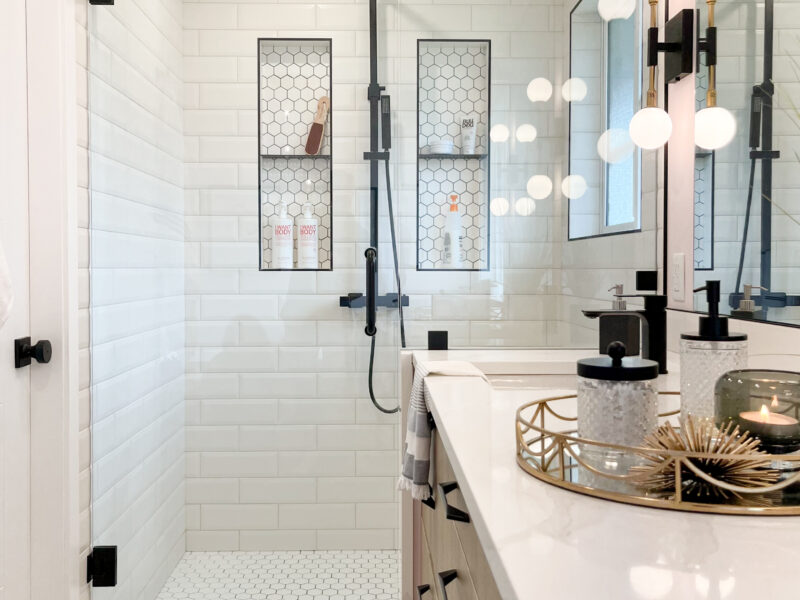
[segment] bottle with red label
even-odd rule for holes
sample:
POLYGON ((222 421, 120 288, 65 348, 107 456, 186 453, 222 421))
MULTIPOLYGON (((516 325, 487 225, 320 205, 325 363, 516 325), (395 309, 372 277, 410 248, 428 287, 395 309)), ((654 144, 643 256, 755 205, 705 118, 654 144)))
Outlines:
POLYGON ((461 248, 462 224, 461 216, 459 212, 458 198, 458 194, 451 194, 443 232, 443 264, 444 268, 457 269, 461 267, 461 248))
POLYGON ((294 241, 293 220, 288 214, 288 207, 286 202, 281 202, 278 215, 273 216, 271 221, 272 231, 272 268, 277 269, 293 269, 294 241))
POLYGON ((318 229, 319 221, 313 214, 313 206, 309 203, 305 203, 302 208, 302 214, 298 216, 296 220, 297 234, 297 267, 300 269, 315 269, 319 268, 318 259, 318 229))

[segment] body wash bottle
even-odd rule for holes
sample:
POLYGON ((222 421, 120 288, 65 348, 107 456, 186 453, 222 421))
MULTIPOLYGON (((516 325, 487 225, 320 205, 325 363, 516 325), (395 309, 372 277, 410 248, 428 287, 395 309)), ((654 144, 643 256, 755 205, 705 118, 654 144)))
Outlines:
POLYGON ((459 196, 456 194, 451 194, 443 234, 444 238, 443 249, 443 261, 445 268, 455 269, 461 267, 461 237, 462 229, 461 218, 457 201, 459 196))
POLYGON ((476 129, 477 119, 475 115, 471 115, 461 118, 461 154, 474 154, 476 145, 476 129))
POLYGON ((698 288, 695 292, 705 290, 708 304, 708 314, 699 318, 698 332, 681 334, 680 351, 681 420, 685 422, 688 415, 692 415, 703 421, 714 421, 714 391, 717 380, 728 371, 747 368, 747 334, 728 332, 728 318, 719 314, 720 288, 720 280, 709 280, 704 287, 698 288))
POLYGON ((296 220, 297 232, 297 269, 315 269, 319 268, 318 253, 318 220, 313 214, 313 206, 309 203, 305 203, 302 208, 302 214, 298 216, 296 220))
POLYGON ((277 269, 293 269, 294 242, 293 227, 293 221, 288 214, 288 207, 286 203, 281 201, 278 214, 272 217, 271 221, 272 231, 272 268, 277 269))

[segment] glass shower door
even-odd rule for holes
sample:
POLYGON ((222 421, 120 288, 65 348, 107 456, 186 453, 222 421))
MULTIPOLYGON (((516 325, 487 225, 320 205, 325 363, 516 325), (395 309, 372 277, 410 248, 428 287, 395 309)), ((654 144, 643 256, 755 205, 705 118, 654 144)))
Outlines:
POLYGON ((175 29, 157 30, 137 19, 142 16, 137 6, 120 3, 116 6, 89 6, 88 91, 90 242, 89 289, 91 397, 91 514, 92 546, 116 545, 119 561, 116 587, 93 588, 94 598, 153 598, 184 551, 184 435, 185 407, 184 392, 185 352, 183 143, 181 97, 180 32, 175 29))
POLYGON ((565 174, 564 103, 560 93, 565 63, 561 54, 565 38, 562 23, 567 13, 564 6, 527 3, 508 5, 456 4, 430 6, 401 1, 393 8, 394 28, 391 38, 393 85, 399 97, 394 154, 401 174, 398 184, 405 224, 404 284, 411 297, 409 338, 413 347, 427 346, 427 330, 448 330, 450 347, 521 347, 561 345, 563 335, 557 324, 559 283, 557 273, 562 225, 560 185, 565 174), (460 232, 460 242, 450 245, 451 231, 460 232))

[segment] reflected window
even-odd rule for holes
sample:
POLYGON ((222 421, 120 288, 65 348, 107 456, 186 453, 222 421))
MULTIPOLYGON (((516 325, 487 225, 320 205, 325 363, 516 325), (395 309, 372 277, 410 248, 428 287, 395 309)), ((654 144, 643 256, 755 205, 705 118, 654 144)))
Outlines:
POLYGON ((630 121, 641 104, 642 35, 640 9, 636 9, 628 18, 614 18, 607 22, 599 14, 597 0, 579 0, 570 14, 570 81, 579 80, 588 88, 581 98, 570 102, 569 155, 569 177, 586 183, 585 192, 569 195, 569 240, 639 230, 641 226, 640 152, 633 144, 628 133, 630 121))
MULTIPOLYGON (((624 19, 615 19, 607 23, 607 52, 606 63, 607 67, 606 102, 606 129, 626 131, 636 110, 637 100, 635 80, 634 75, 637 67, 636 54, 630 50, 636 46, 634 18, 624 19)), ((619 161, 606 163, 605 208, 605 228, 613 228, 626 225, 632 228, 638 228, 638 179, 633 172, 636 152, 632 151, 619 161)))

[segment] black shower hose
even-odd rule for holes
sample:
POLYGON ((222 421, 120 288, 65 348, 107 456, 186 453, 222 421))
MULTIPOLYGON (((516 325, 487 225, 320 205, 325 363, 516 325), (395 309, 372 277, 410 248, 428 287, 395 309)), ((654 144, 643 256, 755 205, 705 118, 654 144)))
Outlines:
POLYGON ((736 283, 734 291, 737 295, 739 292, 743 271, 747 239, 751 213, 751 209, 754 187, 754 181, 756 162, 756 158, 751 158, 748 192, 747 198, 745 219, 741 244, 736 283))
MULTIPOLYGON (((402 295, 395 227, 392 197, 391 193, 389 160, 387 158, 385 165, 386 184, 390 230, 396 283, 400 325, 401 347, 405 348, 406 344, 402 300, 402 295)), ((376 338, 374 334, 371 338, 368 378, 368 385, 370 397, 373 404, 380 412, 387 414, 393 414, 400 411, 399 405, 392 409, 388 409, 382 406, 376 399, 373 387, 373 373, 376 338)))

